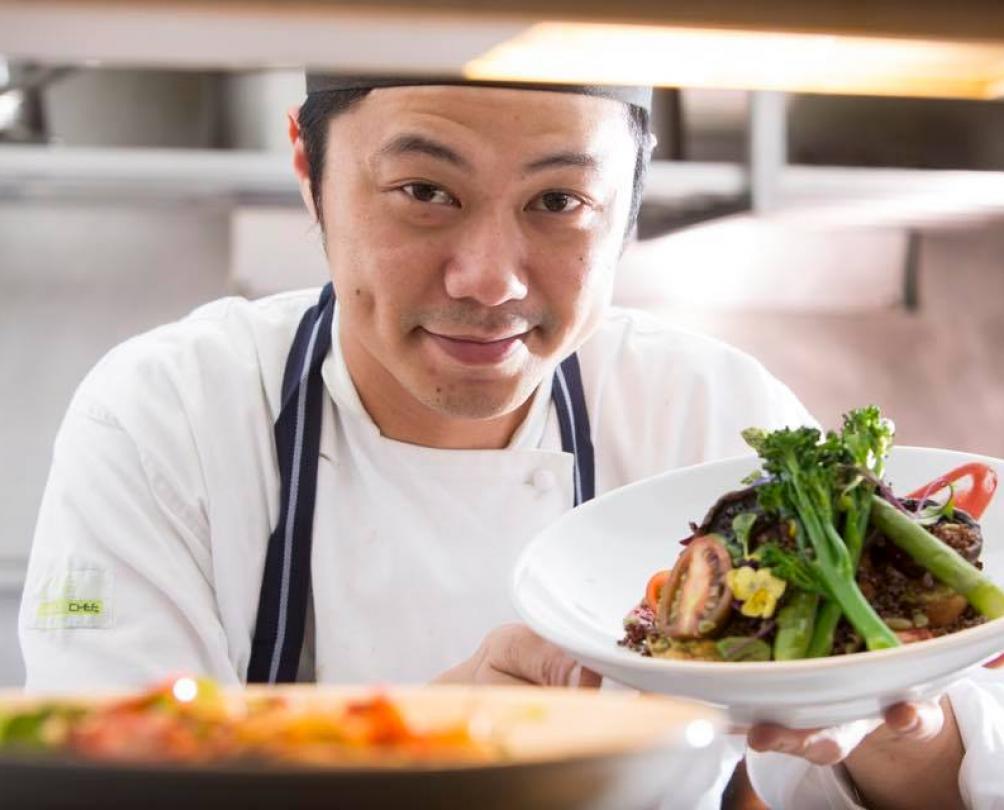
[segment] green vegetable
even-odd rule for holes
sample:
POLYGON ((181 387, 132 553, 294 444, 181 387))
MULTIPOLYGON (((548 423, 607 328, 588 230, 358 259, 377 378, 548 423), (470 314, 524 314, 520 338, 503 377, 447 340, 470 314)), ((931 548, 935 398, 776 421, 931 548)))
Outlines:
MULTIPOLYGON (((873 481, 881 479, 884 469, 884 463, 892 443, 894 429, 890 421, 882 418, 880 410, 875 406, 868 406, 844 414, 840 442, 846 452, 848 465, 843 468, 843 484, 838 499, 838 507, 844 512, 843 537, 855 575, 858 567, 871 512, 871 497, 875 489, 873 481)), ((830 654, 836 630, 842 611, 839 603, 828 599, 820 608, 812 639, 806 657, 822 657, 830 654)))
POLYGON ((984 574, 946 544, 941 541, 910 517, 880 497, 872 496, 871 518, 876 527, 883 532, 888 539, 904 551, 917 563, 946 585, 966 598, 975 609, 985 616, 992 619, 1004 617, 1004 592, 984 574))
POLYGON ((783 429, 769 433, 755 429, 744 431, 743 437, 762 459, 764 470, 772 479, 760 489, 759 500, 762 508, 783 518, 791 515, 798 519, 801 529, 796 535, 802 556, 830 599, 836 602, 871 650, 899 646, 899 640, 880 618, 858 588, 855 577, 855 562, 844 538, 837 529, 838 505, 847 506, 854 497, 854 491, 864 479, 853 466, 854 455, 859 449, 851 450, 839 436, 831 432, 823 439, 816 428, 803 427, 796 429, 783 429))
POLYGON ((52 704, 0 716, 0 747, 7 746, 42 748, 54 747, 62 743, 71 723, 84 713, 80 707, 52 704))
POLYGON ((729 636, 716 641, 716 647, 723 660, 730 661, 769 661, 771 657, 771 648, 764 640, 754 637, 740 636, 729 636))
POLYGON ((819 598, 818 594, 797 590, 789 599, 785 607, 780 610, 777 619, 778 630, 774 642, 774 659, 780 661, 805 658, 813 635, 813 630, 819 598))
POLYGON ((819 581, 811 565, 799 555, 786 551, 775 543, 766 543, 758 549, 756 555, 763 566, 771 569, 773 574, 786 581, 799 590, 822 595, 826 593, 825 588, 819 581))
POLYGON ((917 517, 917 522, 923 526, 929 526, 937 524, 943 517, 950 521, 954 519, 955 505, 955 489, 953 484, 949 482, 948 486, 950 493, 948 500, 943 504, 937 504, 930 506, 924 508, 917 517))
POLYGON ((741 559, 747 559, 750 555, 749 546, 750 534, 758 516, 755 512, 745 512, 736 515, 732 522, 732 529, 735 535, 736 541, 741 551, 741 559))
POLYGON ((7 745, 19 745, 42 746, 43 742, 41 732, 45 722, 51 714, 49 710, 44 709, 9 715, 0 722, 0 744, 7 745))

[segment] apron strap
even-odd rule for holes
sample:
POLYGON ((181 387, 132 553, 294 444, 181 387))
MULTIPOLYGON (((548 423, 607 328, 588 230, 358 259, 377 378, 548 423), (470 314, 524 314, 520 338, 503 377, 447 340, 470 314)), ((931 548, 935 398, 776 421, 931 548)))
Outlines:
MULTIPOLYGON (((281 411, 274 428, 281 485, 279 522, 269 539, 247 678, 247 683, 290 683, 296 679, 304 637, 311 578, 310 563, 324 390, 320 367, 331 345, 331 328, 335 299, 331 283, 324 286, 317 304, 305 313, 297 330, 284 370, 281 411)), ((578 358, 573 353, 557 367, 551 395, 557 412, 563 451, 574 454, 574 503, 576 507, 595 496, 593 448, 578 358)))
POLYGON ((303 641, 310 582, 312 531, 323 404, 324 383, 319 370, 331 344, 331 328, 335 298, 331 283, 323 288, 317 304, 305 313, 296 332, 284 371, 281 409, 274 431, 281 482, 281 502, 278 524, 269 539, 247 678, 248 683, 295 682, 303 641))
POLYGON ((594 454, 587 408, 577 354, 572 354, 556 368, 552 389, 552 396, 558 419, 563 451, 574 454, 574 505, 578 506, 595 497, 595 473, 594 454))

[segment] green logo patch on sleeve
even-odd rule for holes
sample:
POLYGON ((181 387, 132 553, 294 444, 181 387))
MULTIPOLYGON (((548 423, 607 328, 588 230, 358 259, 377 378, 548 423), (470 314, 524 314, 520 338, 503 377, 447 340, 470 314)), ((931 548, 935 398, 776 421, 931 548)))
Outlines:
POLYGON ((96 628, 108 626, 111 619, 109 602, 111 586, 110 572, 98 569, 73 569, 49 579, 40 590, 37 596, 33 627, 40 629, 69 628, 96 628))
POLYGON ((101 615, 104 609, 102 600, 84 600, 58 599, 39 603, 37 617, 84 615, 101 615))

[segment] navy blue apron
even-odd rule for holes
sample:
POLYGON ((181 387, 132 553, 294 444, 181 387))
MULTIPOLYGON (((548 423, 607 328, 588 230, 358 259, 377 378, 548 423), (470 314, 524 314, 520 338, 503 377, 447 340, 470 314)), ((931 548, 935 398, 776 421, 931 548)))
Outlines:
MULTIPOLYGON (((324 393, 321 365, 331 346, 331 329, 335 298, 331 283, 324 287, 317 303, 304 314, 293 341, 283 376, 281 410, 274 428, 281 485, 281 506, 277 525, 269 539, 247 678, 248 683, 290 683, 296 679, 304 638, 311 581, 310 560, 324 393)), ((593 499, 595 491, 593 450, 578 359, 573 353, 556 368, 551 394, 558 418, 563 451, 574 454, 574 505, 593 499)))

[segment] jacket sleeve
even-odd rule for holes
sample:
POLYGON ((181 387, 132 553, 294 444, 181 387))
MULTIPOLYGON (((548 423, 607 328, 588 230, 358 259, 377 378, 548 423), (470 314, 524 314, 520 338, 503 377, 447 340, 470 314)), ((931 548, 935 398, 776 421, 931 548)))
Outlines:
POLYGON ((171 444, 185 443, 183 433, 165 431, 146 447, 106 407, 78 392, 57 436, 52 466, 39 514, 20 613, 19 628, 29 690, 140 686, 161 678, 182 673, 204 674, 229 684, 239 679, 230 660, 214 594, 207 519, 192 491, 198 492, 200 477, 196 468, 185 481, 178 475, 185 449, 176 447, 171 464, 171 444))
MULTIPOLYGON (((973 810, 1001 810, 1004 806, 1004 773, 1000 766, 1004 756, 1004 671, 982 669, 973 671, 971 676, 952 685, 947 691, 966 751, 959 772, 960 790, 967 807, 973 810)), ((816 766, 797 758, 781 754, 748 752, 747 764, 753 785, 763 800, 774 810, 789 808, 826 808, 830 810, 856 810, 863 807, 858 801, 851 783, 842 765, 833 768, 816 766)))

